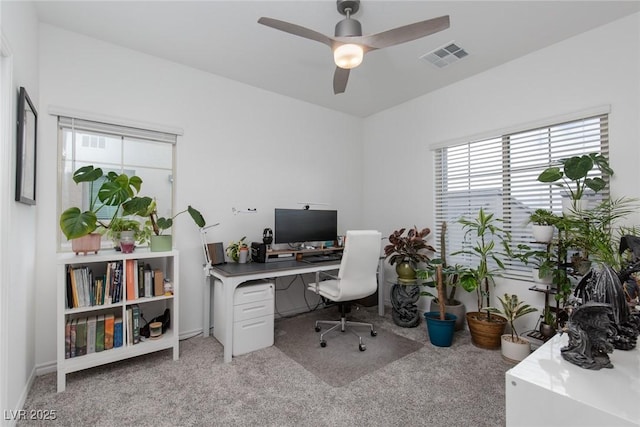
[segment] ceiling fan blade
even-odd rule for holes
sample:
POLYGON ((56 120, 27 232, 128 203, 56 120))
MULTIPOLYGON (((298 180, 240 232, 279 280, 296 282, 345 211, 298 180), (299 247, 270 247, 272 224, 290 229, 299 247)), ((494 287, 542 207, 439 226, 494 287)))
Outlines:
POLYGON ((333 39, 323 34, 307 28, 294 24, 272 18, 262 17, 258 19, 258 23, 276 29, 298 36, 308 39, 320 42, 330 47, 333 45, 333 39))
POLYGON ((359 42, 371 48, 379 49, 407 42, 430 35, 449 28, 450 24, 449 15, 439 17, 411 24, 368 36, 358 37, 359 42))
POLYGON ((344 93, 346 88, 350 72, 350 69, 344 69, 337 66, 334 75, 333 85, 334 89, 334 94, 344 93))

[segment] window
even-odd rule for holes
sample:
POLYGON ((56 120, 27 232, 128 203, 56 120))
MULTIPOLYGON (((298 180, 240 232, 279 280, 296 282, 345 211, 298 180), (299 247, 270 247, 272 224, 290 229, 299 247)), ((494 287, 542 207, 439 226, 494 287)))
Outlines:
MULTIPOLYGON (((58 218, 62 211, 71 206, 79 206, 87 210, 91 195, 88 183, 77 185, 72 178, 74 171, 83 166, 90 165, 102 168, 105 174, 110 171, 138 176, 143 180, 141 195, 157 198, 159 208, 165 211, 159 212, 160 216, 171 216, 173 200, 174 150, 178 135, 67 117, 59 117, 58 123, 59 131, 59 170, 60 182, 59 189, 58 218)), ((99 211, 99 220, 108 220, 114 215, 113 208, 106 207, 99 211)), ((68 245, 63 234, 59 231, 58 235, 59 249, 68 245)), ((100 187, 100 181, 94 184, 94 193, 100 187)))
MULTIPOLYGON (((556 214, 562 213, 562 187, 537 182, 538 175, 551 164, 572 156, 598 152, 608 157, 608 115, 604 114, 562 122, 526 130, 511 132, 480 140, 447 146, 435 150, 435 224, 447 223, 447 254, 461 249, 464 244, 464 233, 457 221, 460 217, 475 218, 481 207, 503 219, 503 228, 511 234, 513 247, 520 243, 531 245, 532 236, 527 222, 530 214, 537 208, 551 209, 556 214)), ((530 268, 515 260, 507 260, 507 276, 529 281, 530 268)), ((448 258, 450 263, 468 264, 462 256, 448 258)), ((586 196, 596 200, 609 195, 605 192, 586 196)))

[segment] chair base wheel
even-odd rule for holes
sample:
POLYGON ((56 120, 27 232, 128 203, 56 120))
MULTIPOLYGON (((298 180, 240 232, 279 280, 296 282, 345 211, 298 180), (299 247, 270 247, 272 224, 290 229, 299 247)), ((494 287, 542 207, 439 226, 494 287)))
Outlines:
POLYGON ((377 332, 373 330, 370 332, 371 337, 372 336, 373 337, 377 336, 377 332))
POLYGON ((366 346, 364 344, 360 344, 359 346, 359 350, 361 351, 365 351, 366 350, 366 346))
POLYGON ((321 341, 320 344, 320 346, 324 348, 324 347, 328 346, 327 345, 326 341, 321 341))
POLYGON ((321 328, 317 326, 315 328, 315 332, 320 332, 321 328))

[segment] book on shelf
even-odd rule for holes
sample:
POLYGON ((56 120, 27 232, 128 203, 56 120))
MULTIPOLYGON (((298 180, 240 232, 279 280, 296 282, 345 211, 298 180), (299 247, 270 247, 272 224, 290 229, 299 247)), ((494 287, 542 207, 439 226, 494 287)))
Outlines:
POLYGON ((126 319, 127 323, 126 328, 127 326, 126 333, 126 341, 127 345, 132 345, 133 343, 133 326, 132 313, 132 309, 131 307, 127 307, 126 312, 126 319))
POLYGON ((154 295, 155 296, 162 296, 164 293, 164 280, 163 271, 160 269, 156 269, 153 271, 154 295))
POLYGON ((145 296, 144 275, 144 264, 141 260, 139 263, 136 259, 137 273, 138 298, 139 297, 140 298, 145 296))
POLYGON ((104 326, 104 350, 109 350, 113 348, 114 344, 114 327, 115 315, 112 313, 105 315, 104 326))
POLYGON ((96 335, 96 330, 97 316, 91 316, 87 318, 87 354, 95 353, 96 335))
POLYGON ((101 314, 97 316, 96 329, 96 336, 95 351, 100 352, 104 350, 105 323, 105 315, 101 314))
POLYGON ((128 258, 125 262, 126 274, 126 300, 136 300, 138 291, 136 284, 135 277, 135 273, 134 260, 128 258))
POLYGON ((67 359, 71 357, 70 355, 71 335, 70 337, 71 329, 71 321, 70 319, 66 319, 65 326, 65 358, 67 359))
POLYGON ((113 347, 115 348, 122 347, 123 345, 123 321, 122 317, 115 317, 114 322, 114 332, 113 347))
POLYGON ((77 287, 75 270, 72 266, 68 266, 68 271, 69 279, 71 290, 71 296, 72 304, 70 308, 79 307, 79 300, 78 287, 77 287))
POLYGON ((87 353, 87 318, 81 318, 77 320, 76 333, 76 353, 75 351, 76 356, 81 356, 87 353))
POLYGON ((105 275, 104 304, 110 304, 112 301, 112 296, 111 292, 112 286, 111 284, 113 279, 113 262, 108 262, 106 271, 105 275))
POLYGON ((76 356, 76 335, 77 319, 72 319, 70 326, 70 357, 72 358, 76 356))
POLYGON ((147 264, 144 271, 144 283, 145 295, 146 297, 150 297, 154 296, 152 280, 153 276, 151 268, 149 264, 147 264))
POLYGON ((112 276, 111 303, 117 303, 121 301, 123 296, 123 289, 124 285, 122 280, 123 278, 123 261, 115 261, 113 264, 112 276))
POLYGON ((135 303, 132 307, 132 318, 133 340, 133 344, 139 343, 140 339, 140 307, 135 303))
POLYGON ((74 300, 74 296, 72 284, 72 270, 71 266, 68 266, 66 270, 66 300, 67 308, 73 308, 75 305, 74 300))

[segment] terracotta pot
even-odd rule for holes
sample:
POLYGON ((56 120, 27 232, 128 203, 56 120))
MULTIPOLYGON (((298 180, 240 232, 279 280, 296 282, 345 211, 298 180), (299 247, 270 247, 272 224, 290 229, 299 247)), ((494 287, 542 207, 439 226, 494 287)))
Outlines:
POLYGON ((491 321, 487 321, 487 314, 484 312, 470 312, 466 314, 467 321, 471 335, 473 345, 480 348, 491 349, 499 349, 501 346, 501 337, 504 331, 507 321, 506 319, 495 314, 491 314, 491 321))
POLYGON ((93 233, 71 240, 72 247, 72 251, 77 255, 82 252, 85 255, 90 252, 97 254, 101 246, 101 235, 96 233, 93 233))

